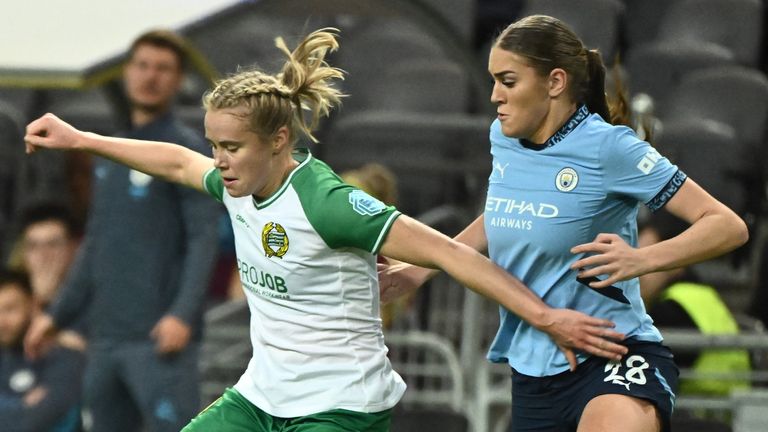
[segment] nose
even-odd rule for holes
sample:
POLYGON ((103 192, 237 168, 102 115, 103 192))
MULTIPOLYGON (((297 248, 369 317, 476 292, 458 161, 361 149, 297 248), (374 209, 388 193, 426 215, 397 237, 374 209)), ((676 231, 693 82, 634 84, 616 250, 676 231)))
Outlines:
POLYGON ((504 101, 503 97, 503 93, 501 89, 501 84, 498 82, 494 82, 494 83, 491 94, 491 98, 490 98, 492 103, 498 105, 503 103, 504 101))
POLYGON ((218 149, 213 149, 212 154, 213 154, 214 166, 215 167, 219 169, 225 168, 225 161, 221 151, 216 150, 218 149))

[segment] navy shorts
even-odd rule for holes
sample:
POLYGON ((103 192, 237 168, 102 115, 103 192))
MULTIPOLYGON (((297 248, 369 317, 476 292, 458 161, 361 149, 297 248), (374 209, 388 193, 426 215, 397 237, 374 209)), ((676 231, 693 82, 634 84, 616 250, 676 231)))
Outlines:
POLYGON ((678 384, 679 371, 674 363, 671 351, 660 343, 629 339, 623 342, 630 351, 618 362, 593 356, 580 364, 574 373, 567 371, 553 376, 539 377, 528 376, 512 370, 512 416, 508 432, 537 431, 548 431, 557 432, 576 431, 582 412, 589 401, 602 394, 622 394, 650 401, 658 410, 662 423, 662 431, 668 431, 678 384))

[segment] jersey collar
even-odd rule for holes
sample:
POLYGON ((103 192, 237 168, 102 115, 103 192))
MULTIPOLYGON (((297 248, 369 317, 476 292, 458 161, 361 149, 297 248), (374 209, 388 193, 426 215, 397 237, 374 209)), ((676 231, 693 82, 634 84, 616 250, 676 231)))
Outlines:
POLYGON ((543 145, 535 144, 528 140, 524 139, 519 140, 522 146, 529 149, 536 150, 541 150, 545 148, 550 147, 560 142, 584 120, 590 115, 586 105, 582 104, 571 116, 558 131, 549 138, 543 145))
POLYGON ((312 157, 312 156, 308 148, 296 148, 293 152, 292 157, 301 164, 294 168, 278 190, 269 197, 263 200, 259 201, 254 197, 252 196, 253 205, 258 209, 262 209, 268 206, 276 200, 283 194, 290 184, 292 179, 302 168, 308 164, 312 157))

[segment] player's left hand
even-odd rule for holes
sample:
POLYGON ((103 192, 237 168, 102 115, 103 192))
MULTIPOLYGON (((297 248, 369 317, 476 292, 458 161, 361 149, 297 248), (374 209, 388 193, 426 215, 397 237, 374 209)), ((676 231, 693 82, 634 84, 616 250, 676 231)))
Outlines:
POLYGON ((160 319, 151 331, 150 336, 155 340, 157 352, 161 354, 169 354, 181 351, 187 346, 191 337, 191 330, 190 326, 180 319, 172 315, 167 315, 160 319))
POLYGON ((578 277, 583 278, 596 277, 600 275, 607 275, 608 277, 600 281, 590 282, 589 285, 594 288, 605 288, 619 281, 627 280, 641 275, 648 272, 645 257, 641 250, 631 247, 618 234, 602 233, 597 235, 593 242, 577 245, 570 250, 572 254, 593 254, 576 261, 571 265, 571 269, 579 270, 578 277))

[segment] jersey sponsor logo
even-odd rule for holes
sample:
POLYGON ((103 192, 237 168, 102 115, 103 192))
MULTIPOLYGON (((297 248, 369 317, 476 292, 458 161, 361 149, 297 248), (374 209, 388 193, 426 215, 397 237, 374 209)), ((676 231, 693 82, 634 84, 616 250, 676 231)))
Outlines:
POLYGON ((662 156, 652 147, 648 152, 638 164, 637 167, 642 173, 647 175, 652 171, 656 164, 662 156))
POLYGON ((495 227, 528 230, 532 230, 532 222, 531 220, 511 218, 499 217, 492 217, 490 223, 491 226, 495 227))
POLYGON ((557 189, 563 192, 569 192, 575 189, 578 183, 579 177, 577 172, 572 168, 568 167, 559 171, 556 177, 556 185, 557 189))
POLYGON ((287 253, 289 246, 289 239, 284 228, 279 223, 273 222, 269 222, 264 227, 262 231, 262 244, 266 256, 271 258, 274 257, 282 258, 287 253))
POLYGON ((287 294, 288 290, 285 279, 279 276, 273 275, 257 268, 245 261, 237 260, 237 266, 241 281, 243 286, 250 291, 262 295, 281 298, 290 298, 287 294))
POLYGON ((520 215, 528 215, 541 218, 553 218, 558 216, 559 210, 555 205, 544 203, 537 203, 521 200, 519 201, 514 199, 500 198, 489 196, 486 202, 485 210, 491 212, 495 212, 520 215))
POLYGON ((386 205, 382 202, 366 193, 360 190, 352 190, 349 195, 349 202, 357 213, 364 216, 371 216, 379 214, 386 210, 386 205))
POLYGON ((630 384, 644 385, 647 381, 644 370, 650 367, 646 360, 641 355, 632 355, 626 359, 625 364, 615 361, 611 361, 605 364, 604 372, 609 372, 603 382, 610 382, 613 384, 622 385, 630 392, 630 384), (626 366, 626 370, 622 371, 622 366, 626 366))

